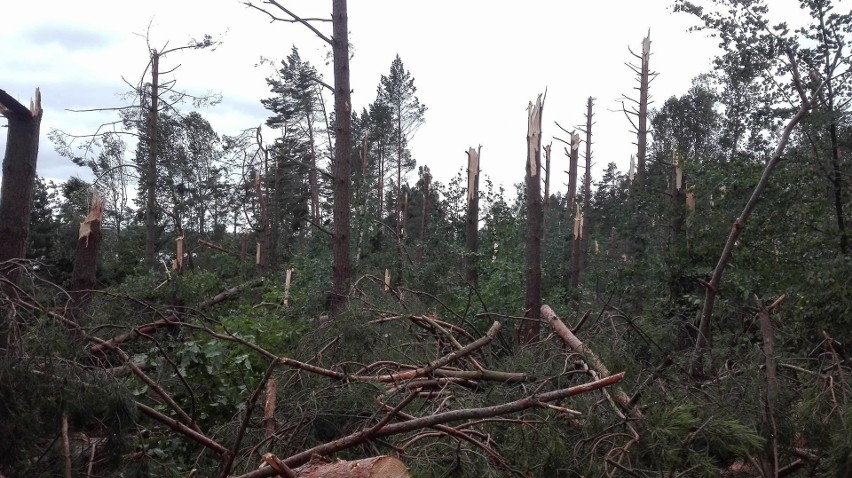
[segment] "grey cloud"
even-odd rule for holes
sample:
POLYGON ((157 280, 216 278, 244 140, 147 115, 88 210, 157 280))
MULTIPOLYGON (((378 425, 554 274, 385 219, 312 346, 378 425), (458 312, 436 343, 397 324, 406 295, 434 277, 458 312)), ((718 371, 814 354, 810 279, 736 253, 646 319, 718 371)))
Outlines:
POLYGON ((40 46, 55 44, 70 52, 105 49, 112 41, 108 35, 92 29, 84 29, 72 25, 42 24, 24 30, 21 34, 22 39, 29 44, 40 46))

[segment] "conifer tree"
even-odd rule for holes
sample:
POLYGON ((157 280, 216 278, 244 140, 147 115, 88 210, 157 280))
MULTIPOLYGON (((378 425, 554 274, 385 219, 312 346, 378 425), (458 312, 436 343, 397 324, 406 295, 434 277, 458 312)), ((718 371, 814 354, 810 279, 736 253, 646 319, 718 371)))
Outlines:
POLYGON ((398 234, 402 232, 402 182, 404 174, 414 169, 415 163, 408 148, 408 144, 416 130, 424 121, 427 108, 421 103, 415 94, 417 90, 410 72, 405 69, 401 59, 398 54, 393 61, 388 76, 382 75, 378 89, 378 102, 388 107, 393 128, 392 135, 392 143, 395 147, 396 185, 395 209, 396 229, 398 234))

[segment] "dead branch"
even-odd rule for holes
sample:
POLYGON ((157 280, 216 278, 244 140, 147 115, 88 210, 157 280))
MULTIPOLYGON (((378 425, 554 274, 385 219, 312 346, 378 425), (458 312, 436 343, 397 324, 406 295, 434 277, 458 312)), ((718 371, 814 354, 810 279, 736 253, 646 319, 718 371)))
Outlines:
MULTIPOLYGON (((542 317, 546 319, 553 330, 572 350, 582 355, 591 368, 601 377, 608 377, 610 373, 607 368, 587 345, 577 338, 548 305, 544 304, 541 308, 542 317)), ((638 407, 631 406, 630 398, 626 394, 620 387, 616 387, 615 396, 615 400, 624 411, 631 412, 634 418, 642 418, 642 414, 638 407)))
POLYGON ((136 407, 145 415, 152 419, 169 427, 175 431, 215 452, 220 455, 226 455, 230 453, 228 449, 222 445, 203 434, 186 426, 182 423, 158 412, 152 408, 139 402, 135 402, 136 407))
MULTIPOLYGON (((327 455, 365 443, 377 438, 408 432, 456 421, 493 417, 516 413, 531 408, 540 407, 542 403, 560 400, 606 387, 619 381, 624 377, 624 372, 587 383, 568 388, 543 393, 500 405, 479 408, 456 410, 435 414, 398 423, 389 424, 376 431, 369 430, 357 432, 345 437, 309 449, 287 458, 283 462, 291 467, 299 466, 308 462, 313 455, 327 455)), ((263 478, 275 476, 276 472, 269 468, 264 468, 242 475, 237 478, 263 478)))

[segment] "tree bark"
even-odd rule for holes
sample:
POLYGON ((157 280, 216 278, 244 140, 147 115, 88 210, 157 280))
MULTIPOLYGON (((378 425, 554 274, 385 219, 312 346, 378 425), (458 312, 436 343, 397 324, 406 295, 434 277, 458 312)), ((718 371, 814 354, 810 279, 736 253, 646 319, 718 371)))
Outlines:
POLYGON ((159 62, 160 54, 155 50, 151 50, 151 101, 149 115, 148 149, 149 155, 146 176, 146 214, 145 218, 146 230, 144 264, 149 269, 153 268, 157 263, 156 250, 157 231, 156 210, 157 206, 156 197, 158 150, 158 128, 159 88, 158 82, 159 78, 159 62))
MULTIPOLYGON (((40 90, 36 89, 35 100, 30 108, 25 107, 5 92, 0 89, 0 112, 8 121, 7 143, 2 169, 3 174, 0 195, 0 259, 0 272, 13 284, 19 284, 21 272, 15 264, 8 264, 7 261, 24 258, 28 236, 38 153, 40 126, 42 115, 40 90)), ((6 292, 11 294, 13 288, 9 288, 6 292)))
POLYGON ((766 436, 765 454, 762 458, 761 463, 765 477, 777 477, 779 469, 778 442, 776 419, 776 413, 779 389, 778 391, 777 363, 776 361, 774 328, 770 312, 783 300, 784 296, 768 309, 761 300, 757 301, 758 319, 763 338, 767 386, 764 407, 764 429, 766 436))
POLYGON ((466 234, 465 277, 466 281, 475 286, 478 281, 478 271, 479 267, 478 254, 479 196, 479 185, 481 150, 481 145, 476 151, 472 147, 467 151, 468 159, 467 205, 466 234))
POLYGON ((572 132, 571 147, 569 154, 569 172, 568 196, 567 200, 568 204, 567 209, 569 217, 573 216, 575 212, 576 193, 577 187, 578 168, 579 152, 580 138, 578 134, 572 132))
POLYGON ((334 170, 334 190, 332 247, 333 253, 331 311, 332 316, 339 315, 346 307, 350 283, 350 233, 349 229, 350 185, 351 123, 351 106, 350 83, 347 0, 333 0, 333 51, 335 98, 335 124, 336 136, 334 170))
POLYGON ((650 77, 649 67, 650 49, 650 29, 648 35, 643 39, 642 48, 640 74, 640 82, 639 93, 640 91, 638 118, 637 145, 637 170, 636 174, 637 182, 640 188, 644 188, 645 178, 645 167, 647 147, 647 138, 648 130, 647 125, 650 77))
POLYGON ((104 199, 97 195, 93 195, 90 211, 84 221, 80 225, 69 293, 72 305, 71 312, 71 320, 79 323, 79 317, 87 309, 92 297, 92 290, 96 288, 97 264, 102 235, 101 228, 104 204, 104 199))
POLYGON ((592 141, 593 98, 589 97, 587 101, 586 123, 585 168, 586 172, 584 176, 583 189, 583 203, 582 212, 578 212, 575 216, 575 231, 572 251, 570 287, 573 289, 578 288, 585 270, 586 257, 588 246, 588 237, 589 227, 587 219, 591 211, 591 161, 592 153, 591 149, 592 141))
MULTIPOLYGON (((2 185, 0 189, 0 246, 0 276, 4 276, 10 283, 3 285, 0 291, 9 296, 17 296, 16 285, 20 283, 21 269, 11 261, 24 258, 29 230, 38 152, 40 125, 43 115, 39 88, 35 92, 35 100, 28 109, 4 91, 0 89, 0 114, 7 118, 8 126, 6 149, 2 167, 2 185)), ((19 341, 11 337, 17 337, 17 319, 11 308, 3 312, 6 317, 0 317, 0 349, 6 349, 10 346, 17 349, 19 341)))
POLYGON ((535 104, 530 104, 528 120, 526 175, 527 230, 525 243, 526 249, 526 291, 524 307, 524 319, 518 329, 518 345, 526 345, 539 340, 540 328, 539 322, 541 299, 541 245, 542 223, 541 180, 540 174, 541 168, 541 128, 543 104, 543 99, 540 94, 535 104))
MULTIPOLYGON (((548 305, 541 305, 541 315, 549 324, 554 331, 573 351, 582 355, 584 360, 589 366, 593 370, 598 374, 599 378, 607 377, 612 374, 603 363, 590 348, 579 339, 562 321, 548 305)), ((632 406, 630 399, 620 387, 616 387, 614 395, 615 402, 626 412, 632 411, 634 417, 642 417, 641 411, 632 406)))

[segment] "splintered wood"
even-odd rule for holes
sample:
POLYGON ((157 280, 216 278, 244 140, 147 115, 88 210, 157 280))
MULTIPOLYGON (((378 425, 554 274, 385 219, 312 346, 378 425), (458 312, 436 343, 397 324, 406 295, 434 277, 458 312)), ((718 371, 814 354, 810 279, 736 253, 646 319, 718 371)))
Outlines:
POLYGON ((91 208, 87 216, 81 224, 80 224, 78 236, 78 240, 82 240, 85 239, 85 247, 88 247, 89 239, 93 232, 92 227, 95 222, 100 223, 102 219, 104 204, 104 199, 97 194, 94 194, 92 200, 91 208))
POLYGON ((296 477, 301 478, 407 478, 411 476, 403 462, 396 458, 389 456, 378 456, 354 461, 338 461, 326 463, 321 460, 315 460, 295 470, 296 477))

